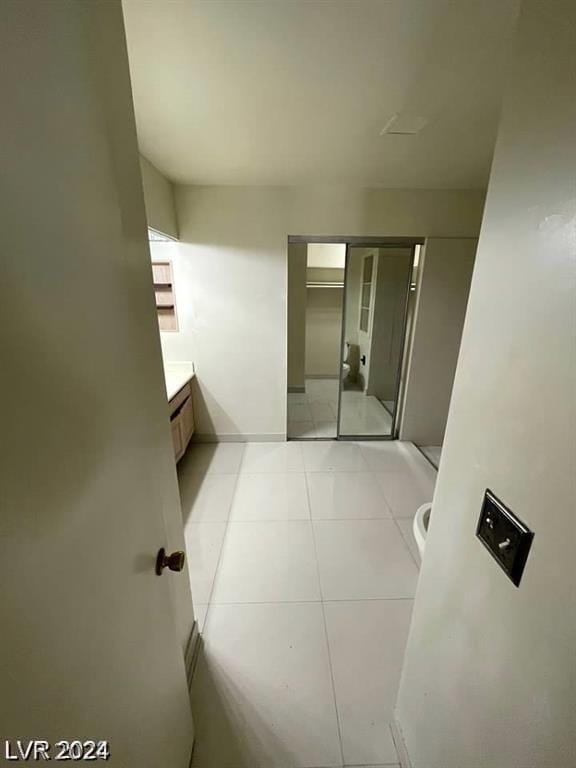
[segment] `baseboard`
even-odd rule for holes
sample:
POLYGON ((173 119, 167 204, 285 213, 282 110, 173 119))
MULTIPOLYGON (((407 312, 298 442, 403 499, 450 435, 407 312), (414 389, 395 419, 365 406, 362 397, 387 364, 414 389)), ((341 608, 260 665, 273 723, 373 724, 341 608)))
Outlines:
POLYGON ((413 768, 410 759, 400 726, 397 720, 393 720, 390 724, 390 728, 392 737, 400 762, 401 768, 413 768))
POLYGON ((192 679, 201 644, 201 640, 198 628, 198 624, 196 620, 194 620, 193 626, 189 637, 184 656, 188 688, 190 692, 191 690, 192 679))
POLYGON ((290 393, 305 393, 306 389, 305 390, 305 386, 288 386, 287 390, 289 394, 290 393))
POLYGON ((194 443, 208 443, 231 442, 285 442, 287 438, 285 433, 250 433, 246 434, 234 433, 195 433, 193 440, 194 443))

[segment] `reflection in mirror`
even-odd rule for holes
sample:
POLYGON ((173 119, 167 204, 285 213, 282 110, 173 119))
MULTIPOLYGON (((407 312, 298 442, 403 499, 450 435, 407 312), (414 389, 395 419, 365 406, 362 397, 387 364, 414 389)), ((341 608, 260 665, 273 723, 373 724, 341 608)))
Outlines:
POLYGON ((348 250, 345 301, 345 318, 343 340, 343 355, 339 425, 339 435, 353 437, 372 436, 393 437, 405 331, 406 311, 413 257, 412 247, 368 247, 350 246, 348 250))
POLYGON ((335 439, 337 435, 337 420, 340 374, 345 261, 346 245, 342 243, 290 243, 288 249, 288 366, 287 431, 288 440, 335 439))

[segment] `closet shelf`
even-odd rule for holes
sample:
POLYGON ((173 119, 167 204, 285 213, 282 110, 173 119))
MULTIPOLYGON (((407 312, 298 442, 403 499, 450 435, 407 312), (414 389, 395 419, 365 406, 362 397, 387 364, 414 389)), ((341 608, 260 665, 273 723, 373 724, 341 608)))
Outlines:
POLYGON ((306 285, 307 288, 344 288, 344 282, 332 281, 324 281, 322 282, 307 282, 306 285))

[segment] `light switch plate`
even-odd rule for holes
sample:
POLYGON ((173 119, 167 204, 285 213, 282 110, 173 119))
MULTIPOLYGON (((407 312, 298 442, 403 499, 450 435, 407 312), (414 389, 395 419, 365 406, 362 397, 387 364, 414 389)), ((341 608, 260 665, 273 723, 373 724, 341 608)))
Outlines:
POLYGON ((476 535, 514 584, 518 587, 522 576, 534 534, 512 511, 487 488, 484 498, 476 535))

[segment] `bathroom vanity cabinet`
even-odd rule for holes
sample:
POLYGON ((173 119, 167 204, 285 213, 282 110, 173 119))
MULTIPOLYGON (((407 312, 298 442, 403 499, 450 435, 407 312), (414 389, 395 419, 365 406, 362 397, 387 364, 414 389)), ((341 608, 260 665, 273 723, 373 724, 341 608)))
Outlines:
POLYGON ((193 363, 186 362, 170 363, 164 362, 164 368, 173 446, 176 462, 182 457, 195 430, 192 395, 192 381, 195 375, 193 363))
POLYGON ((194 432, 195 425, 194 420, 191 387, 189 381, 184 386, 169 402, 169 409, 172 437, 175 459, 177 462, 182 457, 194 432))

